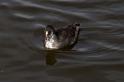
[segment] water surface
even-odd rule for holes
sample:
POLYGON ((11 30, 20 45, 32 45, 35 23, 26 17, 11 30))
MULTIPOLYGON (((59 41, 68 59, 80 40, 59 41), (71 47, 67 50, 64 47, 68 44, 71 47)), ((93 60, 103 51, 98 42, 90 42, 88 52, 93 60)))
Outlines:
POLYGON ((124 23, 124 0, 57 0, 53 1, 53 0, 49 1, 49 0, 44 1, 40 0, 0 0, 0 81, 3 82, 62 82, 124 82, 124 23), (69 24, 76 23, 74 22, 80 23, 81 32, 79 38, 78 42, 72 50, 63 51, 59 50, 55 51, 46 51, 43 46, 42 39, 43 30, 46 25, 51 24, 58 28, 62 27, 69 24))

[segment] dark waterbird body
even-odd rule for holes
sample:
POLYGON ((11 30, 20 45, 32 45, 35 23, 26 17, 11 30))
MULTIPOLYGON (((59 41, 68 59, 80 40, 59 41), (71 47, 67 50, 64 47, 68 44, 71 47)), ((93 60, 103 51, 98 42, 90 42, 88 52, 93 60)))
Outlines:
POLYGON ((77 42, 79 34, 79 28, 80 24, 71 24, 73 25, 69 25, 63 28, 58 28, 58 29, 53 27, 52 25, 47 25, 47 27, 45 29, 45 33, 44 44, 45 48, 50 49, 69 49, 73 48, 73 47, 77 42))

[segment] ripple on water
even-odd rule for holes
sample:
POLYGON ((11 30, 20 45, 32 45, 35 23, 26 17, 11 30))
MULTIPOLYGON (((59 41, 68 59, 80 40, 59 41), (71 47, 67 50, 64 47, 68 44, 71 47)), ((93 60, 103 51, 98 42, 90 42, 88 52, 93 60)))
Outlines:
POLYGON ((58 82, 93 82, 91 81, 98 82, 124 82, 123 78, 124 60, 124 44, 123 46, 124 38, 123 40, 124 32, 124 23, 123 21, 124 17, 123 13, 124 13, 123 9, 124 1, 122 0, 77 0, 56 0, 52 1, 46 0, 48 1, 34 0, 0 0, 0 72, 3 75, 0 75, 0 81, 5 82, 12 82, 10 81, 19 82, 26 81, 26 82, 30 81, 35 82, 33 81, 40 82, 38 81, 47 82, 53 81, 58 82), (49 51, 44 49, 42 41, 43 37, 43 31, 47 24, 51 24, 56 27, 60 28, 69 24, 75 23, 73 22, 77 22, 81 24, 81 30, 78 42, 72 50, 63 51, 61 50, 53 51, 49 51))

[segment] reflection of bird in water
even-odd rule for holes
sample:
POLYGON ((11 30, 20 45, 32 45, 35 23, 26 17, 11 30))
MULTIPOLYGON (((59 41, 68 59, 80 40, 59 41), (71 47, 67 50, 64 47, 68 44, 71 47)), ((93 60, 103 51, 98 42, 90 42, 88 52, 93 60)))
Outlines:
POLYGON ((52 51, 48 51, 46 54, 46 64, 49 65, 53 65, 57 62, 56 58, 56 54, 53 50, 53 53, 52 51))
POLYGON ((64 28, 60 28, 56 29, 58 28, 55 29, 52 25, 48 25, 45 29, 45 31, 44 44, 45 48, 50 49, 71 49, 77 42, 79 34, 79 28, 80 24, 71 24, 73 25, 68 25, 68 26, 64 28))

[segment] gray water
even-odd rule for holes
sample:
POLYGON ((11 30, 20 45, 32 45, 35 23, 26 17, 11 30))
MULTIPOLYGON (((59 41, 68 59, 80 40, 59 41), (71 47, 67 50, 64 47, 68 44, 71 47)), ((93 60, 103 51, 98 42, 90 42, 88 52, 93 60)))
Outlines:
POLYGON ((42 0, 0 0, 0 82, 124 82, 124 23, 124 0, 60 0, 56 1, 42 0), (43 28, 47 25, 50 24, 58 28, 60 28, 69 24, 75 23, 75 22, 81 24, 80 28, 82 29, 80 33, 78 42, 72 50, 63 51, 59 50, 55 51, 46 51, 43 46, 42 39, 43 28))

